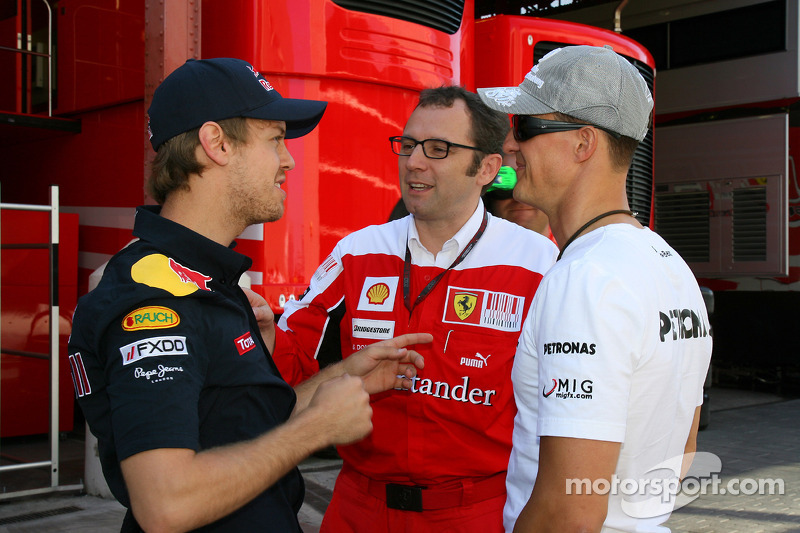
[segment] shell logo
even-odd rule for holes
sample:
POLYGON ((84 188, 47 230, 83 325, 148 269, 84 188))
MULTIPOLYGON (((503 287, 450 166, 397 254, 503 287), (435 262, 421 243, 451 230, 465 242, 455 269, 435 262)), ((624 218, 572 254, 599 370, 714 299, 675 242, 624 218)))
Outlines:
POLYGON ((386 299, 390 294, 390 290, 388 286, 384 283, 377 283, 368 289, 366 294, 368 298, 369 303, 379 305, 383 304, 386 299))

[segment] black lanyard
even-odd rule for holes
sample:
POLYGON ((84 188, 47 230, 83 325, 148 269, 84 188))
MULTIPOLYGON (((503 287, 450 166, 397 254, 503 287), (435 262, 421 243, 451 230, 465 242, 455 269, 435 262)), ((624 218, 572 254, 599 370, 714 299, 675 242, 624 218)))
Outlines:
MULTIPOLYGON (((410 279, 411 255, 407 239, 403 276, 403 291, 404 303, 410 314, 417 305, 422 302, 435 287, 444 275, 464 260, 478 241, 486 229, 488 221, 488 213, 484 207, 483 221, 475 234, 461 253, 448 268, 432 279, 420 293, 412 306, 410 300, 410 279)), ((411 224, 415 223, 412 219, 411 224)))
POLYGON ((601 214, 589 221, 581 227, 569 238, 561 249, 556 260, 556 261, 560 260, 565 250, 583 231, 596 222, 606 217, 617 214, 625 214, 634 217, 636 214, 629 210, 613 210, 601 214))

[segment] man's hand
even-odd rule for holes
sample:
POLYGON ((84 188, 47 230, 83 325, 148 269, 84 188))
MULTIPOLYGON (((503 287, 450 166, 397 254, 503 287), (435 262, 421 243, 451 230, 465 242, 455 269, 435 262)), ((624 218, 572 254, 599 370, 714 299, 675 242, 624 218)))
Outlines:
POLYGON ((405 348, 410 345, 430 342, 434 339, 430 333, 410 333, 373 344, 364 349, 354 353, 341 362, 326 367, 312 377, 295 387, 297 398, 293 416, 303 412, 308 407, 318 388, 326 382, 344 375, 360 377, 367 394, 374 394, 397 388, 410 388, 417 369, 424 368, 424 359, 418 352, 405 348))
POLYGON ((424 359, 418 352, 405 348, 410 345, 425 343, 430 343, 433 339, 433 335, 426 333, 410 333, 373 344, 349 356, 343 361, 344 371, 348 374, 361 377, 364 382, 364 387, 369 394, 374 394, 397 388, 410 388, 412 384, 411 379, 416 376, 417 368, 422 369, 424 365, 424 359))
POLYGON ((241 287, 247 297, 252 308, 258 324, 262 338, 270 352, 274 352, 275 342, 275 319, 273 311, 267 302, 262 296, 250 289, 245 287, 241 287))
POLYGON ((310 401, 306 413, 317 412, 321 419, 316 426, 320 432, 330 438, 330 444, 339 445, 347 444, 360 440, 368 435, 372 430, 372 424, 371 420, 372 412, 368 395, 360 378, 345 374, 339 377, 321 383, 310 401))

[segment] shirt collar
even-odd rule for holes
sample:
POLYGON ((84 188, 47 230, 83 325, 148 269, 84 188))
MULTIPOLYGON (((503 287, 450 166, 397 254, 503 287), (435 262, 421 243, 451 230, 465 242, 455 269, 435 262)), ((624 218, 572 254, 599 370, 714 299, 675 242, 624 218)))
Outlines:
POLYGON ((234 242, 230 247, 226 247, 180 224, 160 216, 161 206, 146 205, 137 208, 133 232, 134 236, 149 242, 163 251, 168 253, 180 262, 184 262, 200 270, 205 274, 220 279, 236 279, 252 265, 251 259, 233 250, 234 242))
POLYGON ((449 239, 445 242, 440 252, 435 256, 423 246, 420 240, 413 215, 409 219, 408 246, 415 264, 422 266, 439 266, 443 268, 448 268, 469 243, 478 230, 483 220, 484 206, 480 198, 476 208, 464 225, 449 239))

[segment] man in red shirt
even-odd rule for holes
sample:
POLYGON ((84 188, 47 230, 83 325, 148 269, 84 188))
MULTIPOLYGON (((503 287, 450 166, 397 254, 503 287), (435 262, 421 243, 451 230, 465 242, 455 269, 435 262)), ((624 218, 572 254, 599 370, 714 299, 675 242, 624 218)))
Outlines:
POLYGON ((321 531, 501 531, 507 466, 515 411, 510 372, 520 330, 542 275, 554 262, 557 249, 547 238, 487 213, 481 200, 481 192, 494 179, 502 163, 501 147, 509 126, 506 115, 488 109, 476 95, 457 86, 424 90, 401 135, 390 139, 392 149, 398 156, 399 184, 409 216, 378 226, 371 226, 343 238, 315 273, 308 291, 300 300, 289 302, 279 324, 275 358, 283 376, 292 383, 374 342, 408 332, 432 332, 434 341, 416 348, 425 358, 425 366, 412 381, 411 388, 372 395, 374 433, 360 443, 337 448, 344 462, 321 531))

